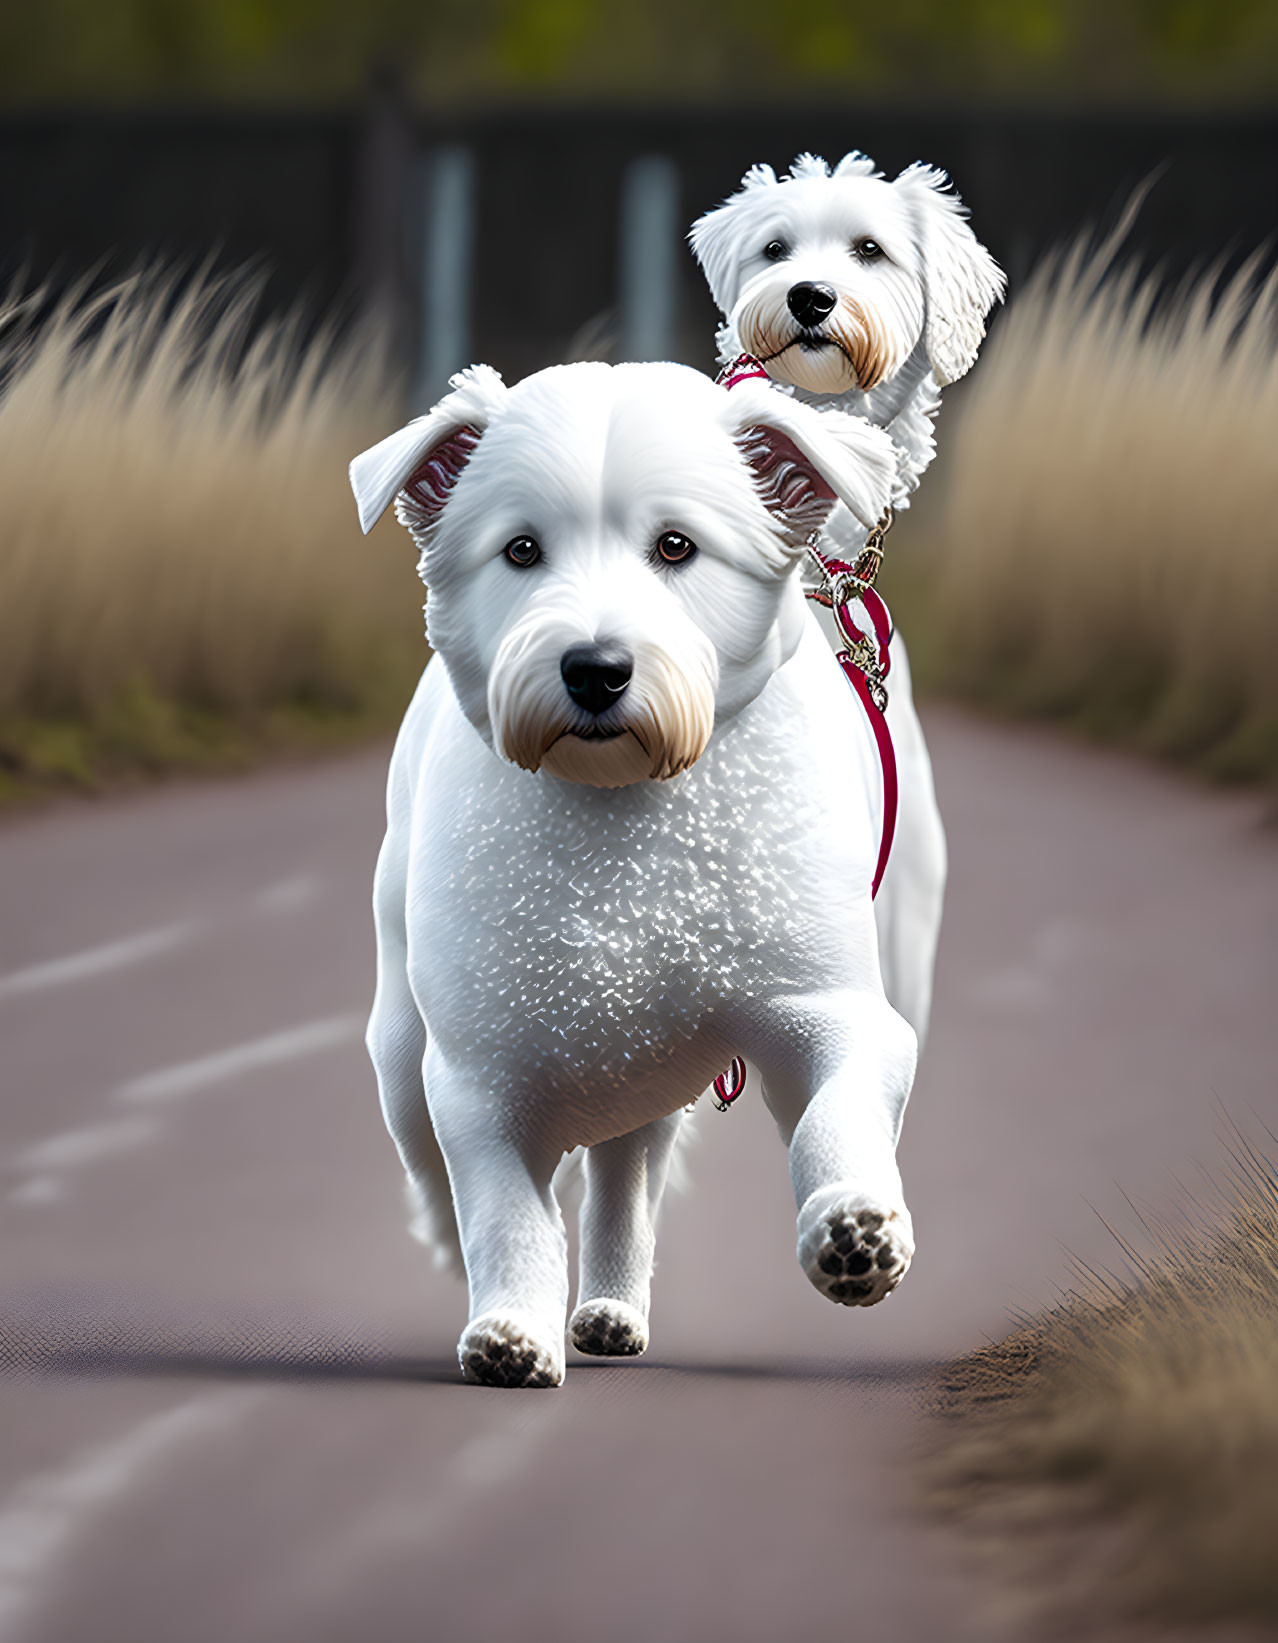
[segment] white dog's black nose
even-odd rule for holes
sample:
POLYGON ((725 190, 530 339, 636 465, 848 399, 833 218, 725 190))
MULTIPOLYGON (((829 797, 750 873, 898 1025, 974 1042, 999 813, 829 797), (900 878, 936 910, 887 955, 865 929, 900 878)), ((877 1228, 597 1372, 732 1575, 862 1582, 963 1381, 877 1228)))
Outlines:
POLYGON ((633 658, 623 647, 612 645, 581 644, 569 648, 561 658, 561 675, 568 694, 577 706, 594 715, 602 714, 617 702, 627 689, 633 670, 633 658))
POLYGON ((787 304, 796 321, 803 327, 816 327, 832 312, 837 302, 837 295, 834 289, 828 285, 809 282, 798 282, 789 289, 787 296, 787 304))

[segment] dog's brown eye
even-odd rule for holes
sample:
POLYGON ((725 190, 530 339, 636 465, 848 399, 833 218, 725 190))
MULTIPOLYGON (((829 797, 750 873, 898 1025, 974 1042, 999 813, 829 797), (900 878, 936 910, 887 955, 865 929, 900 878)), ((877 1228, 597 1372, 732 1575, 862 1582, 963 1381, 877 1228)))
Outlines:
POLYGON ((884 255, 881 246, 871 239, 866 238, 858 242, 855 248, 858 256, 867 261, 876 260, 884 255))
POLYGON ((529 536, 519 536, 507 543, 504 550, 504 556, 512 564, 520 568, 527 568, 537 563, 541 558, 541 549, 536 540, 529 536))
POLYGON ((680 532, 668 531, 660 536, 655 546, 655 552, 658 559, 666 564, 680 564, 692 558, 697 552, 696 544, 680 532))
POLYGON ((776 239, 765 245, 763 254, 768 260, 775 261, 784 259, 788 254, 788 248, 783 241, 776 239))

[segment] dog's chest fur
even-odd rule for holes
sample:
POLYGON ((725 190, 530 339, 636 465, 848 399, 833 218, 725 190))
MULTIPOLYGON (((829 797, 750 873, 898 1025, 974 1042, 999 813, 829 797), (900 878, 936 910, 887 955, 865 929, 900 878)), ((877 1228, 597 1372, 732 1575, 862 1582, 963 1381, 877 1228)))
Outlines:
POLYGON ((605 792, 515 770, 493 757, 444 691, 414 809, 408 908, 411 974, 427 1026, 448 1059, 470 1062, 481 1085, 526 1085, 527 1098, 566 1102, 585 1141, 672 1109, 700 1091, 736 1049, 740 1020, 782 996, 819 993, 843 985, 868 956, 852 950, 837 911, 867 874, 872 831, 863 737, 849 691, 814 633, 755 703, 717 734, 696 766, 670 781, 605 792))

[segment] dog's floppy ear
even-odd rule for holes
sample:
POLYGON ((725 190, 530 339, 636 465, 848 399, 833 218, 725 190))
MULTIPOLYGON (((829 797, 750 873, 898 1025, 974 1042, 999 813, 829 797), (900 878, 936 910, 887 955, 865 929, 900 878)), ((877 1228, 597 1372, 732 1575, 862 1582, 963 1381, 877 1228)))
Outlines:
POLYGON ((972 367, 985 332, 985 318, 993 303, 1003 297, 1006 281, 1000 266, 976 238, 966 221, 967 212, 959 196, 950 190, 948 174, 927 164, 914 164, 899 175, 891 186, 911 202, 919 232, 926 307, 925 342, 934 377, 943 386, 963 376, 972 367))
POLYGON ((407 489, 416 513, 426 523, 433 522, 489 422, 499 410, 508 392, 498 372, 487 366, 477 364, 450 378, 450 392, 430 411, 353 459, 348 470, 362 529, 367 535, 396 495, 407 489))
POLYGON ((768 510, 783 521, 795 546, 823 524, 836 501, 842 501, 868 530, 880 520, 891 499, 897 467, 897 451, 889 435, 863 418, 835 410, 819 411, 759 381, 742 381, 726 394, 729 429, 754 476, 760 496, 768 510))
POLYGON ((733 208, 760 191, 776 187, 778 180, 772 166, 758 163, 746 172, 736 193, 703 215, 693 224, 688 237, 692 251, 705 276, 715 302, 724 314, 728 313, 736 297, 735 275, 741 259, 742 220, 733 208))

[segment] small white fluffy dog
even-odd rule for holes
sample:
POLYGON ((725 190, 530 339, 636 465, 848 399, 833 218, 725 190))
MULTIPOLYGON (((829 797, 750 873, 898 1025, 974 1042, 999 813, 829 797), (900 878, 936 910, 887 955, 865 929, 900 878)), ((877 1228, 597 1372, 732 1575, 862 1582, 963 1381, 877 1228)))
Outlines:
POLYGON ((510 388, 483 366, 461 373, 440 405, 351 464, 361 523, 368 530, 392 500, 421 549, 433 658, 406 717, 389 770, 388 829, 374 885, 380 974, 368 1039, 385 1114, 431 1240, 465 1259, 471 1315, 458 1349, 465 1376, 488 1384, 543 1387, 562 1381, 568 1286, 565 1234, 551 1179, 566 1150, 587 1148, 575 1344, 588 1353, 629 1356, 645 1349, 656 1215, 684 1109, 738 1053, 755 1069, 789 1151, 802 1270, 824 1295, 846 1305, 872 1305, 900 1282, 914 1248, 894 1150, 917 1059, 915 1034, 883 994, 870 885, 881 830, 882 778, 867 718, 805 604, 798 575, 804 541, 839 501, 865 525, 881 516, 897 465, 890 439, 859 417, 816 411, 759 381, 726 391, 684 366, 586 364, 549 368, 510 388))
MULTIPOLYGON (((990 308, 1004 294, 1004 274, 967 225, 965 208, 942 170, 916 163, 888 182, 867 156, 853 151, 831 168, 818 156, 802 154, 782 179, 766 164, 748 170, 736 195, 697 220, 689 239, 725 321, 718 338, 723 363, 746 351, 809 403, 860 414, 890 433, 899 453, 893 501, 903 506, 935 452, 933 425, 942 387, 962 377, 975 362, 990 308)), ((838 541, 841 523, 858 542, 857 522, 840 515, 829 523, 838 541)))
MULTIPOLYGON (((853 151, 831 168, 818 156, 802 154, 782 179, 766 164, 748 170, 737 194, 696 221, 690 242, 725 320, 717 341, 724 364, 743 352, 756 356, 770 375, 808 404, 860 414, 889 433, 898 453, 891 503, 903 509, 935 451, 934 426, 942 387, 964 375, 975 362, 990 307, 1004 294, 1003 272, 967 226, 965 208, 943 171, 918 163, 888 182, 865 155, 853 151)), ((930 1013, 933 970, 946 878, 946 846, 926 743, 913 704, 908 657, 899 634, 893 640, 888 716, 898 763, 900 804, 894 849, 876 902, 882 969, 889 998, 924 1038, 930 1013)), ((825 523, 826 548, 851 561, 866 538, 865 524, 839 507, 825 523)))

